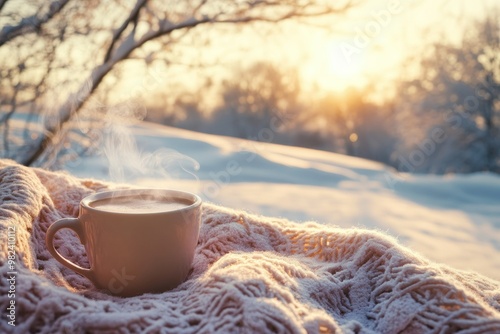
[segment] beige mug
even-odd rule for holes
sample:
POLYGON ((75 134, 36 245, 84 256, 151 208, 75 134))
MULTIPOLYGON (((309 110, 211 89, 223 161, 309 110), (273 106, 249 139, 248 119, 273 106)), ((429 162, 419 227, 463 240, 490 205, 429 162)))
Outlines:
POLYGON ((167 291, 177 286, 185 280, 190 270, 199 235, 201 220, 201 200, 199 196, 182 191, 151 189, 133 189, 102 192, 91 195, 81 200, 78 218, 65 218, 57 221, 49 227, 46 236, 47 248, 54 258, 67 267, 91 280, 96 287, 107 290, 115 295, 126 297, 149 292, 153 293, 167 291), (91 268, 84 268, 62 257, 54 247, 53 239, 58 230, 66 228, 74 230, 85 248, 91 268))

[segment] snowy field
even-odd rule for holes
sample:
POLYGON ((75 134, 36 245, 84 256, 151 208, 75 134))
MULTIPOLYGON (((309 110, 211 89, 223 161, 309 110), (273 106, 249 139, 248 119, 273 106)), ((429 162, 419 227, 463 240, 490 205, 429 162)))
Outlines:
POLYGON ((143 123, 129 128, 122 128, 109 134, 99 153, 68 164, 65 168, 73 175, 127 183, 142 187, 164 187, 196 192, 206 201, 267 216, 283 217, 296 221, 313 221, 345 227, 361 227, 384 231, 398 238, 403 244, 433 260, 459 269, 476 271, 500 281, 500 177, 489 173, 457 176, 408 175, 398 173, 384 165, 366 160, 332 153, 197 133, 148 123, 143 123))

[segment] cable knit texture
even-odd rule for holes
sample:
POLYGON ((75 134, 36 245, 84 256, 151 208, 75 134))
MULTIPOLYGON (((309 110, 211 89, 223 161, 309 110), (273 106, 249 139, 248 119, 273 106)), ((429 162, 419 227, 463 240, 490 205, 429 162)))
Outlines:
MULTIPOLYGON (((259 216, 204 203, 200 236, 191 273, 185 282, 173 290, 159 294, 149 294, 128 298, 114 297, 96 289, 89 280, 64 267, 51 257, 45 246, 45 234, 50 224, 63 217, 77 217, 80 199, 97 191, 116 189, 119 185, 75 178, 70 174, 23 167, 7 160, 0 160, 0 216, 1 240, 0 332, 7 333, 233 333, 500 333, 500 283, 475 273, 465 272, 434 263, 404 247, 387 235, 371 230, 338 228, 311 223, 296 223, 280 219, 259 216), (8 229, 16 229, 15 327, 8 324, 7 308, 13 298, 9 298, 8 229)), ((61 230, 54 241, 63 256, 83 266, 88 265, 83 246, 71 231, 61 230)))

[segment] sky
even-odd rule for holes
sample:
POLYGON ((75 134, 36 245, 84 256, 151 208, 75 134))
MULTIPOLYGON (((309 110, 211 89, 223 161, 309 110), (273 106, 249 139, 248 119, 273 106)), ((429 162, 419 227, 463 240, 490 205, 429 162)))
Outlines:
POLYGON ((487 9, 499 3, 495 1, 468 1, 464 0, 446 1, 417 1, 376 0, 368 1, 366 5, 353 9, 347 16, 338 18, 333 32, 319 31, 314 32, 304 28, 301 38, 307 47, 302 47, 305 60, 299 67, 306 81, 316 81, 321 89, 341 91, 349 87, 359 88, 373 81, 386 88, 392 80, 397 79, 401 74, 401 66, 409 57, 423 51, 428 46, 429 42, 443 39, 455 42, 459 41, 461 29, 465 27, 469 19, 479 18, 485 15, 487 9))
MULTIPOLYGON (((190 51, 190 56, 184 53, 185 58, 176 61, 185 63, 203 61, 209 64, 215 63, 219 65, 200 69, 183 66, 168 69, 169 79, 162 78, 158 88, 162 90, 166 86, 198 89, 202 77, 207 74, 214 78, 230 75, 235 66, 248 66, 257 61, 267 61, 286 68, 297 69, 305 86, 316 92, 334 91, 339 94, 350 88, 361 88, 370 83, 374 83, 375 95, 382 99, 392 94, 393 82, 402 76, 402 69, 407 67, 409 57, 417 55, 425 50, 432 41, 440 40, 459 41, 462 29, 473 19, 482 17, 493 7, 499 3, 494 0, 472 1, 462 0, 431 0, 413 1, 391 0, 370 0, 344 14, 315 20, 309 24, 298 24, 294 22, 282 22, 277 28, 264 25, 254 25, 239 28, 237 32, 224 28, 224 32, 216 31, 209 44, 190 51), (317 25, 328 26, 328 29, 317 27, 317 25)), ((137 77, 144 77, 144 69, 139 65, 129 80, 122 81, 123 90, 128 92, 137 87, 137 77)), ((160 66, 154 70, 159 73, 168 71, 160 66)))
MULTIPOLYGON (((428 0, 414 1, 392 0, 359 0, 360 4, 348 12, 312 21, 307 24, 299 24, 289 21, 276 25, 257 24, 241 27, 235 31, 234 26, 222 28, 213 32, 208 45, 199 45, 173 59, 174 63, 192 64, 197 62, 214 63, 219 65, 199 68, 182 65, 178 66, 164 65, 146 69, 143 62, 149 51, 137 52, 138 59, 128 62, 126 73, 116 82, 114 102, 119 102, 129 95, 144 95, 168 89, 197 89, 206 75, 217 78, 229 75, 235 66, 247 66, 259 60, 271 62, 286 68, 297 69, 302 78, 304 86, 318 92, 331 91, 341 93, 350 87, 361 88, 370 83, 375 83, 375 92, 381 96, 390 95, 393 81, 402 75, 402 65, 409 57, 421 53, 432 40, 458 40, 462 28, 466 26, 469 19, 483 16, 494 6, 498 6, 498 0, 471 1, 467 0, 428 0), (156 83, 144 90, 144 79, 156 83)), ((190 48, 189 41, 182 48, 190 48)))

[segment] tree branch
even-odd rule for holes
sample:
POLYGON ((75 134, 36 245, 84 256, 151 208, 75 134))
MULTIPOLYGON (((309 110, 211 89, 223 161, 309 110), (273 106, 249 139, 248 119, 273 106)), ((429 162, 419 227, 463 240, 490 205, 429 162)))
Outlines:
POLYGON ((4 150, 8 153, 10 149, 9 147, 9 143, 8 139, 10 130, 10 120, 16 111, 16 103, 17 95, 19 90, 18 87, 15 87, 15 90, 10 102, 10 111, 5 114, 1 121, 2 124, 3 122, 4 129, 3 134, 4 140, 3 138, 4 144, 4 150))
MULTIPOLYGON (((114 33, 110 44, 106 52, 103 63, 95 67, 90 76, 80 88, 77 93, 69 97, 67 101, 62 106, 59 111, 60 118, 58 123, 47 127, 46 131, 41 140, 36 150, 26 157, 21 163, 25 165, 31 165, 43 155, 52 142, 53 137, 57 135, 66 123, 78 112, 100 84, 105 76, 111 71, 116 64, 128 58, 132 52, 150 41, 173 32, 186 29, 189 30, 203 24, 222 24, 227 23, 236 24, 240 24, 252 22, 277 22, 296 17, 316 17, 332 13, 340 10, 328 7, 318 11, 303 12, 307 6, 305 7, 294 8, 283 15, 272 18, 261 15, 252 16, 248 13, 249 16, 221 18, 224 14, 220 13, 216 14, 211 17, 204 15, 200 18, 195 17, 197 13, 192 12, 193 16, 181 22, 174 24, 168 19, 163 19, 159 20, 159 29, 149 31, 136 41, 134 38, 136 32, 133 31, 126 37, 122 39, 120 45, 116 45, 131 22, 137 20, 140 11, 148 0, 138 0, 133 10, 120 26, 114 33)), ((196 7, 196 11, 199 11, 206 1, 203 1, 201 5, 196 7)), ((254 6, 261 3, 257 1, 254 6)))
POLYGON ((128 17, 127 17, 119 28, 114 31, 113 35, 112 40, 106 52, 104 59, 104 63, 110 60, 111 55, 114 49, 116 43, 130 23, 134 21, 137 21, 140 10, 145 6, 148 0, 138 0, 134 8, 128 17))
MULTIPOLYGON (((7 25, 0 30, 0 46, 13 39, 24 34, 31 32, 40 30, 43 25, 50 20, 58 13, 68 4, 70 0, 56 0, 50 4, 48 12, 42 17, 38 17, 37 14, 24 18, 15 26, 11 26, 7 25)), ((5 4, 6 0, 0 4, 0 9, 5 4)))
POLYGON ((8 0, 0 0, 0 13, 1 11, 6 3, 7 3, 8 0))

